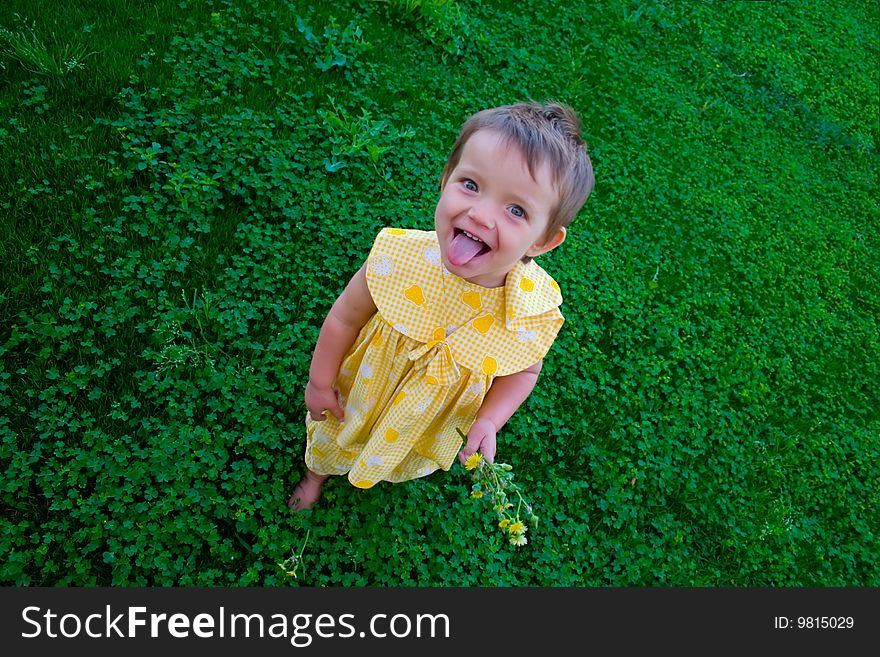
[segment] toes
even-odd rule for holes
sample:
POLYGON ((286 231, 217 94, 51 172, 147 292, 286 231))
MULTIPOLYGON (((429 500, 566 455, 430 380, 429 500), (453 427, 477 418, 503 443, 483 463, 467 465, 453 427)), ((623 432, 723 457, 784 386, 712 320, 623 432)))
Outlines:
POLYGON ((304 484, 301 481, 295 488, 293 493, 288 501, 288 507, 297 511, 308 510, 317 502, 320 497, 320 490, 311 494, 309 492, 304 484))

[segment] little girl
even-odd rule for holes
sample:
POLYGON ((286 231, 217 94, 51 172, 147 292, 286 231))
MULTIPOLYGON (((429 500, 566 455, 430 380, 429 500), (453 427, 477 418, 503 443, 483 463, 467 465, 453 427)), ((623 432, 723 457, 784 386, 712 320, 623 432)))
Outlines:
POLYGON ((450 468, 457 453, 462 462, 476 451, 492 462, 496 449, 496 434, 535 387, 544 357, 564 321, 558 308, 562 301, 559 286, 532 258, 559 246, 566 238, 566 228, 584 203, 594 184, 592 166, 580 134, 580 121, 570 108, 556 104, 521 103, 478 112, 464 124, 443 172, 433 231, 382 229, 368 257, 331 308, 319 334, 305 391, 307 438, 305 461, 308 469, 287 503, 296 510, 308 509, 319 499, 321 486, 330 474, 347 474, 352 485, 366 489, 380 481, 401 482, 450 468), (456 428, 468 433, 463 451, 456 428))

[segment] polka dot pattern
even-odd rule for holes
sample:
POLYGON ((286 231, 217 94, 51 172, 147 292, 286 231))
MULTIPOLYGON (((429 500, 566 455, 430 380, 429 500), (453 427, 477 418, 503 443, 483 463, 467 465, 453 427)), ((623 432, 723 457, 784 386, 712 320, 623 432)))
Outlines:
POLYGON ((462 444, 455 428, 469 429, 494 377, 521 371, 544 357, 564 320, 558 308, 562 301, 558 286, 534 261, 517 264, 501 288, 482 288, 453 275, 442 266, 436 232, 384 228, 377 237, 367 261, 367 282, 378 311, 365 325, 342 362, 336 384, 346 416, 341 422, 331 415, 319 423, 306 416, 307 435, 306 463, 315 473, 346 474, 353 485, 367 490, 381 481, 400 482, 450 468, 462 444))

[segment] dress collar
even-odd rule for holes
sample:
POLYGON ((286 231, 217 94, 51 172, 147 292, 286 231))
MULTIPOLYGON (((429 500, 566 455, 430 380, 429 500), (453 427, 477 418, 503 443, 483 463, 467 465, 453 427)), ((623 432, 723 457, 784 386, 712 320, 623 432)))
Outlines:
POLYGON ((526 263, 519 261, 508 274, 505 283, 505 299, 506 311, 505 324, 508 329, 516 329, 516 323, 522 319, 541 315, 561 305, 562 299, 560 288, 554 279, 532 259, 526 263))

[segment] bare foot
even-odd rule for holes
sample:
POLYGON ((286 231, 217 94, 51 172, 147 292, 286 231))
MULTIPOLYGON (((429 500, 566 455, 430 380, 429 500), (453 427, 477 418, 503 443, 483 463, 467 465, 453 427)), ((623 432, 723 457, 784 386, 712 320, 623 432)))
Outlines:
POLYGON ((321 488, 329 475, 320 475, 308 469, 305 475, 296 486, 291 497, 288 501, 288 506, 296 511, 300 511, 311 508, 321 497, 321 488))

